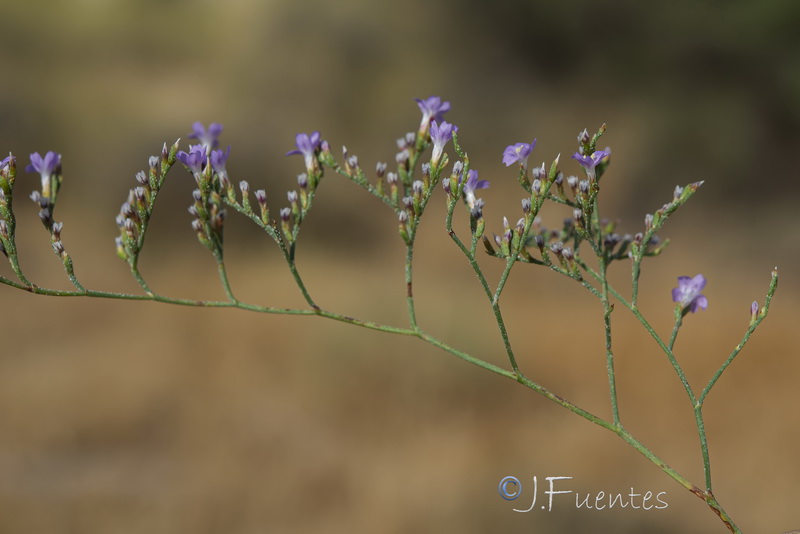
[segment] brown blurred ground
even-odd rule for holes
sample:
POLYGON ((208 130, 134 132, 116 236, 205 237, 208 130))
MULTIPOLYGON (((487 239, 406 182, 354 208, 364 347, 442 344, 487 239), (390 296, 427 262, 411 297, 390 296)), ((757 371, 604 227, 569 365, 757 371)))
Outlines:
MULTIPOLYGON (((796 2, 658 7, 618 0, 600 9, 583 2, 438 3, 292 2, 83 2, 2 3, 0 146, 24 160, 30 151, 61 151, 67 177, 56 214, 80 277, 91 288, 136 291, 113 250, 114 216, 136 173, 163 142, 185 137, 193 120, 224 122, 233 177, 266 189, 278 208, 300 169, 299 159, 283 157, 297 132, 319 129, 335 148, 344 143, 367 167, 394 156, 394 139, 418 124, 413 98, 439 93, 454 104, 450 114, 475 165, 493 184, 485 196, 490 230, 499 231, 502 214, 517 214, 519 193, 498 159, 506 144, 539 137, 533 161, 569 155, 578 130, 607 122, 615 161, 606 181, 606 213, 620 215, 624 231, 639 230, 643 215, 667 200, 676 184, 706 179, 705 187, 665 230, 672 243, 663 257, 645 266, 641 305, 663 336, 670 328, 669 291, 678 275, 705 273, 710 310, 688 318, 677 347, 692 384, 702 384, 742 336, 751 300, 762 301, 773 265, 781 267, 782 281, 772 314, 709 398, 706 411, 717 495, 746 532, 779 532, 800 526, 797 447, 797 225, 794 208, 800 101, 796 2)), ((44 298, 0 288, 3 341, 0 364, 0 532, 152 533, 361 532, 722 532, 720 524, 702 504, 612 435, 551 405, 531 392, 414 341, 319 320, 135 303, 44 298), (584 492, 667 491, 667 510, 577 511, 569 505, 518 515, 497 494, 497 483, 504 476, 574 476, 568 488, 584 492)), ((298 264, 318 302, 337 311, 393 324, 405 325, 401 249, 392 216, 349 184, 330 176, 304 231, 298 264)), ((504 297, 508 327, 525 373, 597 414, 608 416, 599 305, 570 284, 531 267, 519 266, 504 297)), ((635 322, 619 310, 614 315, 622 421, 673 466, 700 484, 702 473, 689 405, 669 366, 635 322)), ((473 275, 442 230, 441 205, 427 215, 415 270, 420 324, 459 348, 504 366, 502 347, 473 275)), ((220 298, 212 261, 193 238, 185 208, 192 179, 175 168, 158 209, 141 269, 157 291, 186 298, 220 298)), ((243 221, 230 217, 225 250, 236 291, 255 302, 279 306, 302 306, 275 249, 243 221)), ((24 199, 34 184, 21 175, 17 205, 21 257, 28 276, 44 287, 67 287, 33 210, 24 199)), ((483 263, 496 278, 498 266, 487 257, 483 263)))

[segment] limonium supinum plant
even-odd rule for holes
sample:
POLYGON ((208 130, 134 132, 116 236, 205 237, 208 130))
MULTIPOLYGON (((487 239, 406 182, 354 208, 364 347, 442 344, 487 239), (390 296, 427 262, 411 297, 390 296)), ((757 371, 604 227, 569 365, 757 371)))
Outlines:
POLYGON ((235 185, 226 168, 232 148, 220 149, 221 125, 195 123, 188 137, 196 142, 182 150, 180 140, 149 158, 147 170, 140 171, 115 220, 119 230, 115 249, 141 288, 141 293, 129 294, 88 289, 80 283, 61 238, 63 224, 55 220, 55 209, 63 174, 60 153, 32 154, 25 171, 40 176, 40 188, 30 195, 74 290, 51 289, 38 286, 25 276, 17 254, 13 205, 19 170, 16 156, 10 155, 0 162, 0 247, 17 279, 0 277, 3 284, 39 295, 96 297, 130 300, 148 300, 187 306, 237 308, 261 313, 318 316, 382 332, 416 338, 465 361, 519 383, 565 409, 617 435, 675 481, 702 500, 731 532, 742 532, 714 495, 708 444, 703 415, 704 404, 717 381, 742 350, 752 333, 766 317, 779 279, 775 269, 763 304, 742 305, 749 311, 749 323, 740 341, 705 384, 690 384, 673 348, 686 316, 707 309, 708 301, 702 292, 707 280, 703 274, 679 276, 671 297, 665 294, 663 306, 674 306, 674 325, 668 338, 659 335, 639 306, 639 281, 644 261, 660 254, 668 242, 657 236, 668 220, 701 188, 701 182, 676 187, 669 201, 643 217, 644 227, 634 234, 618 233, 614 222, 600 215, 600 186, 610 166, 611 150, 597 147, 606 125, 592 135, 585 128, 578 136, 578 148, 569 160, 562 162, 559 155, 548 165, 528 167, 537 140, 509 145, 502 154, 502 162, 513 170, 522 192, 519 213, 494 227, 496 234, 487 229, 486 204, 479 194, 491 184, 479 176, 458 137, 458 128, 443 118, 451 103, 433 97, 416 100, 422 115, 418 129, 398 139, 395 164, 378 163, 370 173, 345 149, 339 159, 318 132, 297 134, 291 155, 301 155, 304 170, 283 203, 269 199, 262 188, 251 193, 247 180, 235 185), (399 326, 381 324, 344 315, 318 305, 304 282, 295 259, 303 224, 310 215, 324 177, 330 172, 352 182, 386 207, 386 216, 397 220, 397 246, 405 249, 404 280, 397 281, 404 295, 408 324, 399 326), (605 334, 604 348, 611 417, 601 417, 548 390, 519 367, 505 323, 501 299, 511 272, 538 266, 572 280, 600 301, 605 334), (668 360, 682 384, 693 412, 705 476, 698 484, 676 471, 624 427, 619 409, 612 338, 612 311, 624 307, 638 320, 668 360), (490 305, 508 362, 502 367, 427 334, 416 317, 413 271, 415 244, 426 209, 434 197, 447 205, 444 230, 477 276, 477 286, 490 305), (192 176, 196 184, 188 210, 197 239, 214 257, 226 299, 217 301, 186 300, 157 293, 150 288, 138 266, 152 214, 168 173, 177 162, 192 176), (246 302, 235 293, 226 274, 223 235, 228 212, 238 212, 266 233, 277 247, 307 305, 296 309, 278 308, 246 302), (539 215, 546 205, 568 211, 562 227, 545 228, 539 215), (609 267, 617 263, 631 271, 630 288, 614 288, 609 282, 609 267), (477 259, 487 253, 504 265, 499 279, 490 281, 477 259), (469 232, 459 236, 452 225, 456 216, 469 220, 469 232), (562 166, 581 173, 565 175, 562 166))

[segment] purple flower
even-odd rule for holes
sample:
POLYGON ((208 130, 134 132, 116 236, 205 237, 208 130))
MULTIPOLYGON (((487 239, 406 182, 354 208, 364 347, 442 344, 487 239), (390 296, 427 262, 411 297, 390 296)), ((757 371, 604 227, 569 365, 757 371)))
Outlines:
POLYGON ((594 169, 603 159, 610 155, 610 150, 599 150, 601 151, 596 151, 590 156, 586 156, 577 152, 571 157, 578 161, 581 166, 585 169, 590 176, 594 176, 594 169))
POLYGON ((453 132, 457 132, 457 127, 444 121, 439 125, 436 121, 432 121, 430 127, 430 133, 433 144, 433 148, 431 162, 431 166, 436 167, 441 159, 445 144, 452 139, 453 132))
POLYGON ((226 162, 230 154, 231 147, 229 146, 225 152, 220 149, 212 151, 210 156, 212 168, 218 175, 227 177, 226 166, 226 162))
POLYGON ((48 151, 43 159, 39 152, 31 153, 30 158, 31 163, 25 168, 26 172, 37 172, 41 175, 42 189, 42 193, 46 195, 50 188, 49 186, 51 177, 53 174, 59 171, 61 164, 61 155, 52 151, 48 151))
POLYGON ((216 123, 211 123, 207 131, 202 123, 198 121, 193 124, 193 132, 187 136, 191 139, 196 139, 200 142, 202 146, 209 150, 218 146, 218 138, 221 134, 223 129, 223 125, 216 123))
POLYGON ((478 180, 478 170, 470 170, 468 173, 468 177, 466 182, 464 185, 463 190, 467 203, 470 208, 474 208, 476 201, 475 191, 479 189, 484 189, 489 187, 489 180, 478 180))
POLYGON ((320 146, 320 133, 317 130, 310 135, 303 133, 296 134, 296 143, 297 149, 287 152, 286 156, 291 155, 300 154, 304 156, 306 167, 310 174, 314 172, 316 160, 316 152, 320 146))
POLYGON ((443 122, 443 114, 450 110, 450 102, 442 102, 440 97, 436 96, 432 96, 426 99, 415 99, 419 107, 423 114, 419 130, 424 131, 433 119, 438 122, 443 122))
POLYGON ((196 175, 203 173, 203 168, 206 162, 206 147, 200 143, 196 145, 190 145, 190 149, 189 154, 183 151, 179 151, 176 156, 190 171, 196 175))
POLYGON ((510 145, 503 151, 503 163, 507 166, 511 166, 514 162, 519 162, 523 168, 526 168, 528 158, 534 148, 537 140, 535 138, 531 144, 523 143, 518 143, 514 145, 510 145))
POLYGON ((708 304, 707 298, 700 293, 705 286, 707 281, 701 273, 694 277, 682 276, 678 277, 678 287, 672 289, 672 294, 673 302, 679 303, 683 309, 687 308, 693 313, 697 311, 698 307, 705 310, 708 304))

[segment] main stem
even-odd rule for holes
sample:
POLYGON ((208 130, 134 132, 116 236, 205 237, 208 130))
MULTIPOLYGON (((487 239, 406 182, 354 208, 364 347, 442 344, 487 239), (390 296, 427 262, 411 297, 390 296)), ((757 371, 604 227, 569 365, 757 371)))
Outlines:
POLYGON ((742 534, 711 493, 698 488, 673 469, 625 429, 612 422, 604 420, 573 403, 553 393, 530 379, 458 350, 419 329, 401 328, 363 320, 322 309, 299 309, 266 307, 238 301, 207 301, 173 298, 160 295, 151 292, 143 295, 125 294, 93 290, 79 291, 68 291, 49 289, 36 286, 27 286, 0 276, 0 283, 36 294, 54 296, 68 297, 82 296, 125 300, 154 301, 184 306, 197 307, 235 308, 262 313, 293 315, 314 315, 365 328, 394 334, 415 337, 425 342, 476 366, 517 382, 581 417, 616 434, 677 482, 706 502, 732 532, 742 534))
POLYGON ((600 263, 600 271, 602 287, 601 298, 604 314, 605 345, 606 351, 606 363, 612 412, 613 419, 615 426, 621 426, 620 419, 616 386, 614 364, 614 358, 612 348, 611 325, 611 314, 614 308, 609 299, 609 288, 607 276, 608 259, 604 253, 599 259, 600 263))

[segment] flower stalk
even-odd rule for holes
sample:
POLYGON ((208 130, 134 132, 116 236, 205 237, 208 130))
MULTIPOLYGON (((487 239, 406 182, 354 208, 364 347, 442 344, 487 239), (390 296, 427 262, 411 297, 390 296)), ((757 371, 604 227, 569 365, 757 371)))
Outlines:
POLYGON ((119 232, 115 242, 118 256, 126 262, 143 295, 86 289, 76 278, 73 263, 61 239, 63 224, 52 217, 62 180, 61 155, 53 152, 31 154, 27 171, 39 174, 41 187, 31 195, 74 290, 47 289, 29 282, 20 266, 14 238, 16 222, 12 207, 17 161, 11 154, 0 162, 0 251, 6 256, 18 281, 0 275, 1 284, 35 294, 57 297, 85 297, 157 302, 190 307, 233 308, 264 314, 312 315, 385 333, 413 337, 473 365, 516 382, 582 418, 612 432, 683 487, 705 501, 731 533, 742 532, 714 496, 708 438, 702 413, 707 396, 768 314, 778 281, 778 269, 774 270, 763 308, 754 301, 749 308, 749 325, 743 337, 697 395, 676 356, 677 337, 688 315, 708 308, 709 301, 702 293, 707 281, 703 275, 680 276, 672 294, 675 321, 669 339, 663 340, 638 306, 639 284, 644 259, 659 255, 668 242, 657 235, 671 215, 694 195, 702 181, 676 188, 670 201, 644 218, 644 230, 629 234, 617 229, 617 224, 601 216, 598 196, 612 157, 609 147, 598 151, 597 142, 606 130, 605 124, 592 136, 585 130, 578 135, 578 151, 571 157, 581 167, 585 178, 562 173, 559 154, 549 166, 527 166, 537 142, 511 144, 503 151, 502 164, 515 167, 516 179, 524 192, 521 217, 503 217, 501 234, 491 234, 485 216, 486 202, 478 195, 489 187, 489 180, 481 179, 458 140, 458 127, 443 120, 451 105, 437 97, 416 100, 422 114, 419 128, 397 139, 396 169, 389 171, 387 163, 377 163, 373 179, 366 175, 357 156, 343 148, 341 165, 319 132, 297 134, 291 155, 302 155, 304 172, 297 177, 297 188, 286 193, 287 205, 271 209, 264 189, 255 190, 255 204, 251 203, 249 182, 240 180, 237 194, 227 168, 231 151, 218 148, 223 125, 195 123, 188 137, 198 142, 181 151, 179 140, 148 160, 148 169, 140 171, 116 219, 119 232), (302 225, 309 216, 327 168, 357 185, 392 211, 405 252, 403 289, 408 327, 382 324, 345 315, 318 305, 301 277, 296 260, 302 225), (603 418, 554 393, 522 372, 505 321, 501 299, 517 263, 543 267, 578 283, 601 303, 611 418, 603 418), (617 304, 630 311, 664 354, 686 392, 693 411, 703 466, 704 489, 697 487, 623 427, 615 373, 611 318, 617 304), (414 289, 415 244, 423 216, 441 182, 446 204, 445 231, 467 261, 489 303, 510 369, 457 348, 427 333, 418 321, 414 289), (174 163, 180 162, 196 184, 188 210, 198 241, 213 254, 226 300, 208 301, 175 298, 153 291, 139 270, 138 263, 156 200, 174 163), (235 296, 225 265, 223 231, 228 208, 250 219, 275 243, 307 307, 279 308, 249 303, 235 296), (559 227, 546 229, 539 214, 548 202, 567 208, 572 215, 559 227), (609 281, 609 272, 617 264, 626 264, 631 272, 630 298, 624 297, 609 281), (505 262, 496 283, 486 273, 476 252, 482 241, 487 255, 505 262), (457 211, 463 211, 471 235, 462 239, 453 226, 457 211), (451 139, 454 155, 449 156, 446 149, 451 139), (429 160, 422 159, 430 147, 429 160))

